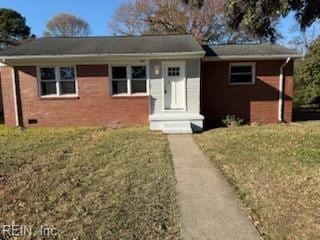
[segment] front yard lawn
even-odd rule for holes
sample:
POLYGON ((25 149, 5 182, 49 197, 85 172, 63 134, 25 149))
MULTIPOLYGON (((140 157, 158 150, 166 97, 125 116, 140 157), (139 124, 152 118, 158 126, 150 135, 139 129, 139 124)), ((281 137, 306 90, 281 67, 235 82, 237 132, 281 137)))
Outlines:
POLYGON ((320 123, 312 123, 285 125, 277 125, 258 127, 243 127, 213 130, 195 136, 196 141, 212 161, 224 174, 229 181, 233 185, 238 196, 260 231, 266 239, 298 239, 320 239, 320 123))
MULTIPOLYGON (((109 130, 105 129, 73 129, 69 128, 53 129, 37 129, 19 130, 0 127, 0 224, 11 224, 13 220, 16 224, 32 226, 32 230, 37 229, 41 226, 52 227, 58 229, 58 235, 49 239, 146 239, 179 239, 178 207, 175 198, 175 182, 171 159, 166 138, 161 133, 151 133, 145 128, 136 128, 109 130)), ((21 237, 16 239, 42 239, 38 232, 34 230, 35 238, 21 237)))

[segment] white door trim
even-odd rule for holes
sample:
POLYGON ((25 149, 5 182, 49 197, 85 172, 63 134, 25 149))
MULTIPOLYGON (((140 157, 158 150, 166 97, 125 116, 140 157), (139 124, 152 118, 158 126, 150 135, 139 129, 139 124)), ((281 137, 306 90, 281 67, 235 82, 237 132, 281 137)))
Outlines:
POLYGON ((186 72, 186 61, 165 61, 163 62, 162 63, 162 108, 163 112, 185 112, 187 109, 187 92, 186 85, 187 87, 186 80, 187 79, 186 72), (184 72, 184 77, 183 81, 184 85, 184 89, 183 94, 184 94, 183 98, 184 100, 183 109, 166 109, 165 106, 165 92, 164 94, 165 86, 165 77, 166 71, 165 67, 169 65, 178 65, 183 66, 184 72))

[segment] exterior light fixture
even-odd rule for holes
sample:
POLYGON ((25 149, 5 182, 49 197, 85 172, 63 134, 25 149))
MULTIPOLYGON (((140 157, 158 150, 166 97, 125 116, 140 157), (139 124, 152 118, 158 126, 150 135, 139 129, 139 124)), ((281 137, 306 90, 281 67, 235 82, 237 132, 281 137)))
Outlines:
POLYGON ((155 65, 154 67, 154 71, 155 75, 159 75, 160 73, 160 65, 155 65))

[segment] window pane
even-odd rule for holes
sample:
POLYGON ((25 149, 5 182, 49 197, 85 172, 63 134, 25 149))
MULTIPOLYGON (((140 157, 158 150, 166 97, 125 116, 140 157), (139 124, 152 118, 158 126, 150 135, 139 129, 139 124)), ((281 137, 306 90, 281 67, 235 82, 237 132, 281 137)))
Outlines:
POLYGON ((169 67, 168 70, 168 76, 180 76, 180 68, 178 67, 169 67))
POLYGON ((144 80, 132 80, 131 83, 132 93, 146 93, 146 81, 144 80))
POLYGON ((41 85, 41 95, 55 95, 57 94, 56 83, 57 82, 42 82, 41 85))
POLYGON ((232 66, 231 69, 231 73, 251 73, 252 66, 232 66))
POLYGON ((75 82, 73 81, 70 81, 66 82, 60 82, 60 93, 61 95, 68 94, 76 94, 75 82))
POLYGON ((115 79, 127 79, 126 67, 125 66, 123 67, 112 67, 112 78, 115 79))
POLYGON ((136 66, 132 67, 132 79, 146 79, 146 67, 144 66, 136 66))
POLYGON ((42 68, 40 69, 41 75, 41 80, 55 80, 55 68, 42 68))
POLYGON ((74 68, 72 67, 61 67, 60 70, 60 74, 61 80, 73 80, 75 79, 75 75, 74 68))
POLYGON ((250 74, 246 75, 231 75, 231 83, 252 83, 252 75, 250 74))
POLYGON ((113 94, 125 94, 123 93, 127 94, 128 93, 127 88, 127 81, 112 81, 112 84, 113 94))

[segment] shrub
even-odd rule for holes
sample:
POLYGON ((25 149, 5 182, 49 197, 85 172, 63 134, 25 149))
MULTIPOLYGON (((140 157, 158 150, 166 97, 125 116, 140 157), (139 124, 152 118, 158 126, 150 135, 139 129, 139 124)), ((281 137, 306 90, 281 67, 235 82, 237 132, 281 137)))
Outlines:
POLYGON ((243 119, 240 118, 235 115, 227 115, 222 121, 225 126, 230 127, 240 126, 243 122, 243 119))

